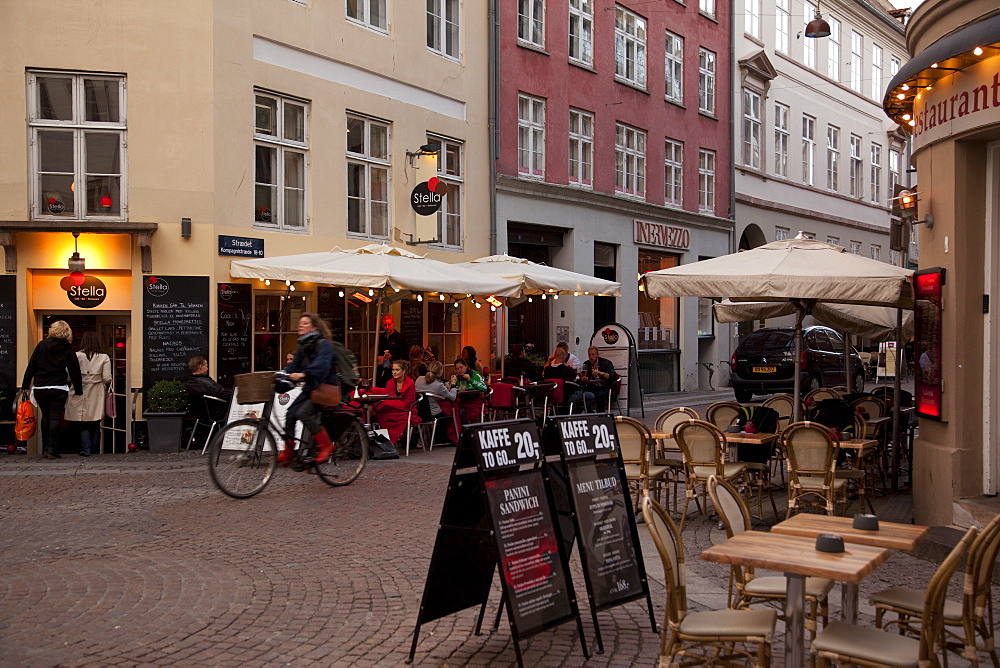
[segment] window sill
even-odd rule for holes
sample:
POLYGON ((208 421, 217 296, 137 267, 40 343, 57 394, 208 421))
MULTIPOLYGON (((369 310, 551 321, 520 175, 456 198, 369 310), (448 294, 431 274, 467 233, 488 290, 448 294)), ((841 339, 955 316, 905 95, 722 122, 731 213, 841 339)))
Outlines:
POLYGON ((519 38, 517 42, 517 46, 543 55, 547 56, 551 55, 545 49, 543 45, 538 45, 530 42, 524 41, 519 38))
POLYGON ((383 29, 353 18, 347 16, 347 23, 382 36, 388 37, 390 33, 388 28, 383 29))
POLYGON ((719 22, 715 14, 710 14, 703 11, 699 10, 699 14, 703 17, 717 24, 720 23, 719 22))
POLYGON ((650 94, 647 89, 634 82, 621 78, 616 75, 615 80, 617 83, 641 93, 648 95, 650 94))
POLYGON ((255 221, 253 225, 253 229, 263 231, 279 233, 300 234, 308 234, 308 227, 304 227, 299 229, 283 228, 276 225, 268 225, 255 221))
POLYGON ((710 112, 700 109, 698 110, 699 115, 707 118, 713 120, 718 121, 718 118, 714 114, 714 112, 710 112))
POLYGON ((685 111, 687 107, 683 103, 683 101, 679 101, 673 100, 669 98, 664 98, 664 101, 669 104, 685 111))
POLYGON ((577 68, 593 74, 598 74, 598 72, 593 68, 592 64, 588 64, 583 61, 578 61, 571 58, 568 60, 568 64, 577 68))

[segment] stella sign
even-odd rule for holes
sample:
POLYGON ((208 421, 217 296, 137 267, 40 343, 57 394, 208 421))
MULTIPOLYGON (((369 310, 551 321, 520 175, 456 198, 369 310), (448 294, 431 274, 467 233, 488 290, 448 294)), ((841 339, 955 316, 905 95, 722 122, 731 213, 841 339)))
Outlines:
POLYGON ((446 184, 435 177, 433 177, 427 181, 417 184, 411 192, 411 208, 419 215, 429 216, 438 212, 441 206, 446 190, 446 184))
POLYGON ((87 276, 81 272, 76 271, 60 280, 60 287, 66 291, 69 301, 74 305, 80 308, 94 308, 101 305, 107 297, 107 288, 102 280, 94 276, 87 276))

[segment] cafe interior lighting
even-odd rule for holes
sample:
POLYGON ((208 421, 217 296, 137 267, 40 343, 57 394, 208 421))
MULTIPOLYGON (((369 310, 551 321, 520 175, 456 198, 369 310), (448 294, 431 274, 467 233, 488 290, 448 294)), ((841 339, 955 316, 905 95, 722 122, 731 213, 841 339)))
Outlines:
POLYGON ((440 301, 445 301, 445 296, 442 292, 442 294, 439 294, 439 297, 440 301))
POLYGON ((270 279, 264 279, 265 286, 270 286, 270 279))
POLYGON ((418 302, 422 302, 423 300, 423 295, 421 294, 417 294, 416 298, 418 302))
POLYGON ((973 50, 973 54, 976 56, 980 56, 984 53, 982 47, 977 47, 973 50))
POLYGON ((341 289, 338 293, 338 295, 341 299, 342 298, 345 296, 345 292, 342 290, 341 289))
POLYGON ((374 296, 374 291, 371 289, 369 289, 368 294, 370 296, 374 296))

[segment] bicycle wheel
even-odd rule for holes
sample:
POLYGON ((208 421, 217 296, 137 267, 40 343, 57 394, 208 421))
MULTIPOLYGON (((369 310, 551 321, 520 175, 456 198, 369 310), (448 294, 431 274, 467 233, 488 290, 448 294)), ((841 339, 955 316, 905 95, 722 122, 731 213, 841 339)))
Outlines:
POLYGON ((277 466, 277 447, 273 435, 261 420, 249 418, 228 424, 212 440, 209 452, 209 472, 214 483, 223 493, 238 499, 248 498, 262 491, 269 482, 277 466))
POLYGON ((367 432, 361 422, 352 416, 345 416, 350 419, 339 429, 340 435, 334 442, 334 451, 324 463, 315 465, 318 474, 325 483, 334 486, 343 486, 351 483, 361 474, 367 462, 369 445, 367 432))

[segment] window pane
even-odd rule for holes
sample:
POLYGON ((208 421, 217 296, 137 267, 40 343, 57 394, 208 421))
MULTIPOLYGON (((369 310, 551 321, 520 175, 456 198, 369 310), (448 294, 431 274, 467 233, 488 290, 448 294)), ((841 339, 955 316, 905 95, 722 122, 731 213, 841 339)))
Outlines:
POLYGON ((445 174, 456 176, 461 176, 460 154, 461 149, 460 145, 448 143, 445 149, 445 174))
POLYGON ((385 0, 370 0, 369 9, 369 21, 370 25, 383 29, 387 28, 387 19, 385 9, 385 0))
POLYGON ((366 192, 365 171, 365 166, 358 164, 348 164, 348 197, 355 197, 364 198, 366 192))
POLYGON ((255 220, 267 223, 273 222, 273 213, 276 200, 276 149, 264 146, 255 146, 255 220))
POLYGON ((365 153, 364 147, 365 139, 364 135, 365 125, 363 120, 355 118, 348 118, 347 137, 347 151, 352 153, 361 154, 365 153))
POLYGON ((38 113, 40 119, 53 120, 73 120, 72 101, 72 80, 68 77, 40 76, 36 78, 38 94, 38 113))
POLYGON ((292 141, 305 142, 305 109, 300 105, 285 102, 284 107, 284 138, 292 141))
POLYGON ((304 155, 289 151, 285 151, 284 187, 289 188, 300 189, 304 188, 304 155))
POLYGON ((371 230, 370 235, 375 236, 388 237, 388 204, 373 203, 371 213, 371 230))
POLYGON ((276 187, 267 185, 257 184, 255 187, 255 220, 259 222, 272 223, 272 213, 276 196, 276 187))
POLYGON ((255 111, 255 132, 273 136, 277 136, 277 101, 273 99, 262 96, 256 96, 255 111))
POLYGON ((115 81, 91 79, 84 79, 85 97, 85 121, 119 123, 119 82, 115 81))
POLYGON ((60 215, 72 217, 75 212, 75 205, 73 193, 73 176, 61 174, 40 174, 39 179, 39 190, 41 194, 40 211, 43 215, 60 215))
POLYGON ((107 215, 116 216, 120 215, 120 178, 116 176, 87 176, 87 182, 86 201, 87 215, 107 215))
POLYGON ((276 184, 276 179, 275 168, 276 150, 270 147, 257 145, 259 146, 255 146, 256 162, 255 180, 259 183, 270 184, 276 184))
POLYGON ((382 159, 388 159, 388 129, 384 126, 372 124, 370 132, 369 156, 373 158, 382 159))
POLYGON ((371 184, 370 191, 372 200, 378 202, 388 202, 388 169, 370 168, 371 178, 371 184))
POLYGON ((120 174, 120 149, 119 145, 120 135, 116 133, 108 133, 86 132, 85 137, 85 150, 86 172, 90 174, 104 174, 115 175, 120 174))
POLYGON ((285 227, 304 227, 305 223, 304 210, 304 200, 305 194, 303 190, 293 190, 285 188, 285 218, 284 223, 285 227))
POLYGON ((60 131, 40 130, 38 134, 39 152, 39 170, 43 172, 58 172, 72 174, 74 170, 73 143, 73 131, 60 131))

